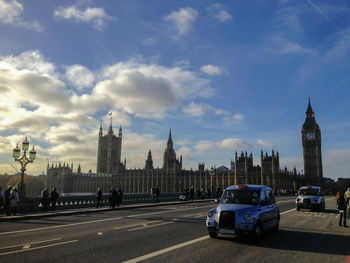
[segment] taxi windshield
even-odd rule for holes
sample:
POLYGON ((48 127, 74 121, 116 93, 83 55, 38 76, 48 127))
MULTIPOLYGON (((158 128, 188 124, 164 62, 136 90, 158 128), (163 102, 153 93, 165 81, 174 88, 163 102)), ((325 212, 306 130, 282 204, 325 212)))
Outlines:
POLYGON ((254 205, 258 205, 259 201, 259 192, 255 190, 252 190, 241 189, 237 190, 226 190, 223 194, 221 199, 221 203, 228 204, 226 203, 239 204, 254 205))
POLYGON ((300 189, 299 191, 299 195, 304 195, 315 196, 320 195, 320 190, 318 189, 300 189))

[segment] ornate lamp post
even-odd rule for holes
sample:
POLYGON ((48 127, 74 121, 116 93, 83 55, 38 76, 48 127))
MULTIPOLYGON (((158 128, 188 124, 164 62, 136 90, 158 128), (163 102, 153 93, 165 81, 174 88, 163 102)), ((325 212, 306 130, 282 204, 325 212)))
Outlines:
POLYGON ((210 188, 212 194, 213 192, 213 178, 215 174, 214 168, 212 167, 211 166, 210 175, 210 188))
POLYGON ((29 147, 29 143, 26 137, 22 144, 23 155, 20 158, 20 150, 17 143, 16 147, 13 150, 13 158, 21 164, 21 181, 19 187, 19 196, 22 201, 25 197, 25 190, 24 177, 24 173, 26 170, 26 165, 29 163, 33 162, 36 156, 36 152, 33 145, 33 147, 31 151, 30 149, 29 155, 29 159, 27 158, 26 153, 28 151, 29 147))

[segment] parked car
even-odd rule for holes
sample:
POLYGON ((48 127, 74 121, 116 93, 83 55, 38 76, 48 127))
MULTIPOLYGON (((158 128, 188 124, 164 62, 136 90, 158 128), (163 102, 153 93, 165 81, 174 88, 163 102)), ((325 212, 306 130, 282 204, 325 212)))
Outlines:
POLYGON ((298 192, 298 196, 296 199, 296 208, 299 212, 301 208, 312 209, 312 210, 323 211, 325 208, 325 199, 320 186, 301 186, 298 192))
POLYGON ((258 241, 266 230, 270 229, 278 231, 279 227, 280 215, 279 208, 275 202, 275 197, 271 188, 266 186, 256 185, 234 185, 226 188, 220 200, 216 200, 220 204, 215 208, 210 210, 206 220, 206 224, 208 231, 210 237, 215 238, 220 234, 239 235, 248 233, 254 241, 258 241))

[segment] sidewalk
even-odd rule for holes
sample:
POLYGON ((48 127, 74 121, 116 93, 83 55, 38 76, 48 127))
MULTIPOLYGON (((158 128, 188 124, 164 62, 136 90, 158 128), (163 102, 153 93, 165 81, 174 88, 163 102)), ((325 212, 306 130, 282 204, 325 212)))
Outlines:
POLYGON ((189 201, 176 201, 159 203, 153 204, 155 203, 132 204, 122 205, 113 209, 109 207, 95 208, 91 207, 87 208, 82 208, 58 210, 49 210, 45 212, 44 211, 27 213, 18 213, 15 215, 6 216, 6 213, 0 214, 0 222, 9 221, 13 221, 25 219, 33 219, 46 217, 63 216, 75 214, 80 214, 111 211, 130 209, 133 209, 145 207, 158 206, 185 204, 203 202, 209 202, 214 200, 212 199, 205 199, 203 200, 194 200, 193 202, 189 201))

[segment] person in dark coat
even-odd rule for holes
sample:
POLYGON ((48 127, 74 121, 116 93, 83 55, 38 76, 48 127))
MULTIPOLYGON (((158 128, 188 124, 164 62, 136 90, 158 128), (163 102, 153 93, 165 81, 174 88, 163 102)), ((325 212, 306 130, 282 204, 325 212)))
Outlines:
POLYGON ((343 225, 342 224, 342 219, 344 227, 347 227, 346 222, 346 209, 347 205, 344 196, 339 192, 338 191, 336 198, 337 203, 337 207, 339 211, 340 215, 339 222, 339 226, 343 225))
POLYGON ((120 187, 118 187, 116 194, 116 201, 118 208, 122 202, 123 198, 123 193, 120 187))
POLYGON ((194 187, 193 184, 190 188, 190 194, 189 192, 190 198, 190 199, 193 203, 194 199, 194 187))
POLYGON ((160 191, 158 186, 156 186, 155 191, 155 200, 158 204, 160 202, 159 199, 160 195, 160 191))
POLYGON ((11 212, 10 203, 10 195, 12 188, 12 187, 10 184, 6 190, 5 189, 4 196, 5 197, 4 210, 5 210, 7 215, 9 216, 11 212))
POLYGON ((52 189, 50 198, 52 210, 55 210, 56 208, 56 203, 59 197, 59 194, 57 192, 55 187, 53 188, 52 189))
POLYGON ((96 196, 96 208, 101 208, 102 206, 101 202, 102 198, 102 190, 100 187, 97 189, 96 196))
POLYGON ((41 196, 41 201, 43 208, 44 211, 47 211, 48 206, 50 201, 48 188, 46 188, 42 191, 41 196))
POLYGON ((199 200, 201 196, 201 192, 199 188, 197 190, 198 201, 199 200))
POLYGON ((115 208, 117 201, 117 193, 115 189, 116 188, 112 188, 110 192, 109 197, 110 207, 115 208))
POLYGON ((211 190, 209 186, 207 192, 208 190, 208 198, 211 198, 211 190))

